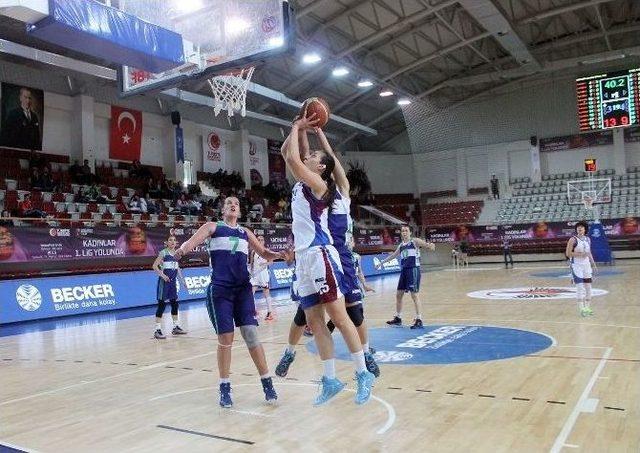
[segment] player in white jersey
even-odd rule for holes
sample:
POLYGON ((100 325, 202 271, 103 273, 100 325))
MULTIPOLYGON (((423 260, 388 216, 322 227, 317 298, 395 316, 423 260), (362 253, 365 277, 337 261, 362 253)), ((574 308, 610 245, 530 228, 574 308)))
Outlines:
MULTIPOLYGON (((273 301, 271 297, 269 284, 270 280, 269 273, 269 265, 271 262, 260 256, 252 250, 250 254, 249 263, 249 270, 251 277, 252 290, 254 295, 258 288, 262 289, 263 295, 267 304, 267 312, 265 317, 265 321, 270 321, 274 319, 273 301)), ((264 246, 265 241, 263 236, 259 235, 257 238, 261 245, 264 246)))
POLYGON ((341 290, 342 270, 338 253, 333 246, 333 241, 328 225, 328 216, 333 207, 337 190, 332 175, 335 165, 334 157, 322 150, 314 150, 303 161, 300 155, 299 134, 306 129, 314 127, 317 122, 314 115, 307 118, 305 113, 293 123, 291 132, 281 150, 288 168, 299 182, 294 186, 291 206, 293 218, 292 226, 296 263, 297 292, 307 320, 313 330, 317 347, 324 366, 324 372, 321 382, 321 390, 315 401, 315 405, 324 404, 340 392, 346 385, 336 378, 333 340, 325 323, 325 311, 342 334, 355 366, 357 387, 355 400, 356 404, 364 404, 369 400, 375 376, 366 369, 364 353, 356 328, 347 314, 341 290))
POLYGON ((583 221, 575 224, 576 235, 571 237, 567 243, 565 254, 570 262, 573 283, 576 285, 578 308, 582 316, 594 315, 591 306, 592 275, 597 270, 596 265, 591 252, 591 244, 590 239, 587 235, 588 231, 588 224, 583 221))
MULTIPOLYGON (((357 272, 357 268, 353 251, 353 242, 352 237, 353 223, 350 213, 350 185, 345 171, 323 132, 320 128, 314 128, 314 132, 321 144, 324 151, 333 157, 335 161, 335 167, 332 173, 338 190, 330 213, 328 217, 328 227, 333 240, 333 244, 338 252, 343 272, 343 283, 341 289, 345 298, 347 314, 357 329, 364 351, 367 370, 374 374, 376 378, 380 376, 380 371, 373 355, 370 351, 367 326, 364 315, 363 306, 364 290, 361 286, 360 276, 357 272)), ((276 375, 285 377, 291 364, 295 358, 295 348, 303 334, 307 322, 303 308, 299 306, 290 328, 289 337, 289 342, 276 369, 276 375)), ((300 137, 300 149, 302 161, 309 154, 310 148, 306 132, 301 132, 300 137)), ((332 334, 335 329, 334 323, 330 320, 326 325, 332 334)))

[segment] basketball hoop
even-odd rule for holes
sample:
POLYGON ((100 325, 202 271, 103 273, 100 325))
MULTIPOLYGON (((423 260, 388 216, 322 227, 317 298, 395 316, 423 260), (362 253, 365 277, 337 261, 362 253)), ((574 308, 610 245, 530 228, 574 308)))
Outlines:
POLYGON ((218 75, 208 80, 210 86, 212 90, 214 101, 214 112, 216 116, 223 110, 227 110, 229 117, 233 116, 235 111, 240 111, 241 116, 246 116, 246 94, 249 82, 256 67, 252 66, 224 74, 218 75))

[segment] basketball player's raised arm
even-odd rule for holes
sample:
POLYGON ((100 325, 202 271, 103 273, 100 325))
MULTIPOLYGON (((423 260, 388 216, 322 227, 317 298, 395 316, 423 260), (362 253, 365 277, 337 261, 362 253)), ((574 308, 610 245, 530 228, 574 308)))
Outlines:
POLYGON ((191 238, 182 244, 176 251, 176 258, 179 259, 183 257, 186 254, 192 251, 196 247, 201 244, 211 236, 215 232, 216 228, 216 223, 212 222, 208 222, 203 225, 193 234, 191 238))
POLYGON ((248 237, 248 241, 251 248, 260 256, 268 261, 272 261, 278 259, 285 259, 282 253, 275 252, 263 246, 258 240, 254 234, 251 230, 245 228, 248 237))
POLYGON ((414 242, 420 247, 422 248, 431 250, 431 251, 435 250, 435 244, 432 242, 426 242, 425 240, 418 238, 413 238, 414 242))
POLYGON ((348 198, 350 191, 350 186, 344 169, 338 157, 333 150, 326 136, 321 128, 315 126, 314 131, 321 143, 323 150, 334 158, 335 162, 335 166, 332 175, 341 194, 348 198))
POLYGON ((311 127, 316 123, 315 114, 310 117, 297 120, 293 125, 290 135, 289 151, 287 155, 286 162, 287 166, 298 181, 301 181, 308 185, 317 196, 322 196, 327 190, 327 185, 320 175, 311 171, 305 166, 300 157, 299 140, 299 134, 301 128, 311 127))

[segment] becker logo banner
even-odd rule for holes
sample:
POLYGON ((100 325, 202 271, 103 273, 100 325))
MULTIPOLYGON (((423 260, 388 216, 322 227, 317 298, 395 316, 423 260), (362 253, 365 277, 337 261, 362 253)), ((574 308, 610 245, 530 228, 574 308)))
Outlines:
POLYGON ((116 106, 111 106, 111 121, 110 138, 109 157, 112 159, 132 161, 135 160, 140 160, 142 137, 142 129, 143 125, 141 112, 136 110, 128 109, 116 106))

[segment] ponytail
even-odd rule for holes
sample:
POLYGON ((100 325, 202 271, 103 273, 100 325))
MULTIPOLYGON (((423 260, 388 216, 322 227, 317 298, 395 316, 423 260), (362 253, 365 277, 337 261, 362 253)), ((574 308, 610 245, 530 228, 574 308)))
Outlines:
POLYGON ((326 182, 327 186, 327 191, 323 194, 322 200, 327 203, 329 215, 333 210, 333 205, 337 195, 337 189, 336 184, 332 176, 333 171, 335 167, 335 159, 329 154, 323 151, 323 156, 321 159, 321 163, 325 165, 325 168, 320 177, 326 182))

